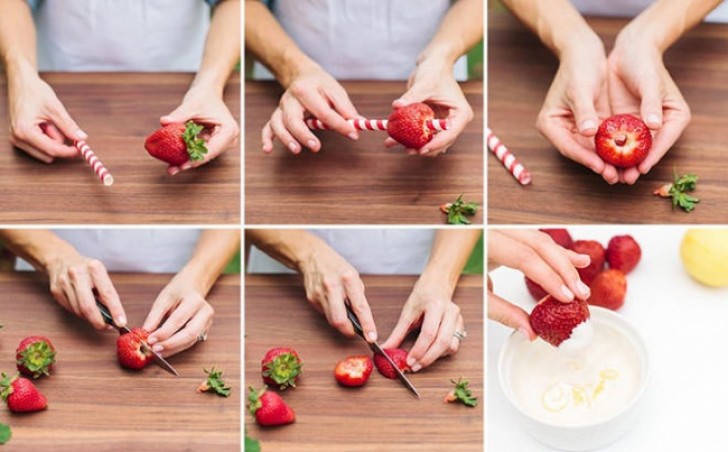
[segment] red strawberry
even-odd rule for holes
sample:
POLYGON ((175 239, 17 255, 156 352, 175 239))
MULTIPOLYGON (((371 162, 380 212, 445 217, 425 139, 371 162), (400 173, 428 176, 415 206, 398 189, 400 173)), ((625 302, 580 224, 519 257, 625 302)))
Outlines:
POLYGON ((619 270, 611 269, 604 271, 598 275, 591 285, 591 294, 588 300, 588 304, 604 307, 609 309, 616 310, 623 306, 625 298, 627 286, 626 278, 623 272, 619 270))
POLYGON ((153 358, 151 351, 142 343, 146 343, 149 333, 145 330, 141 328, 133 328, 131 332, 121 335, 117 340, 117 354, 119 362, 122 367, 135 370, 142 370, 153 358))
POLYGON ((49 339, 41 336, 31 336, 22 340, 16 350, 16 361, 18 370, 23 374, 34 378, 38 378, 42 375, 49 375, 51 369, 55 361, 56 352, 49 339))
MULTIPOLYGON (((373 358, 374 363, 381 375, 392 380, 398 378, 396 372, 389 362, 383 355, 375 354, 373 358)), ((407 355, 407 351, 400 349, 385 349, 384 351, 393 361, 402 372, 408 372, 410 369, 406 362, 407 355)))
POLYGON ((632 236, 628 235, 616 236, 609 241, 606 253, 606 259, 610 268, 620 270, 626 275, 634 269, 640 261, 641 255, 641 249, 639 245, 632 236))
POLYGON ((581 279, 585 284, 589 285, 599 273, 603 270, 605 261, 605 251, 602 245, 598 242, 590 240, 579 240, 574 242, 574 244, 572 248, 576 253, 589 255, 591 259, 589 266, 578 270, 581 279))
POLYGON ((256 391, 251 385, 249 396, 249 403, 248 407, 250 412, 255 418, 258 424, 262 426, 273 426, 289 424, 295 422, 295 413, 283 400, 277 393, 270 391, 265 386, 260 392, 256 391))
POLYGON ((427 127, 426 122, 428 120, 434 119, 435 114, 431 107, 423 103, 413 103, 406 106, 394 110, 388 119, 387 131, 390 137, 406 147, 414 149, 420 149, 432 139, 434 132, 427 127))
POLYGON ((595 138, 596 153, 606 162, 618 167, 625 168, 636 166, 644 160, 652 146, 652 135, 646 124, 639 118, 630 114, 622 114, 612 116, 601 123, 595 138))
POLYGON ((557 347, 565 340, 571 337, 573 329, 591 317, 586 301, 577 299, 569 303, 563 303, 549 296, 534 307, 530 315, 530 322, 534 332, 544 340, 557 347))
POLYGON ((344 386, 354 387, 363 386, 369 378, 373 369, 373 361, 367 356, 351 356, 337 363, 335 368, 334 375, 337 381, 344 386))
POLYGON ((550 229, 544 228, 538 230, 547 234, 559 245, 564 248, 569 249, 573 247, 574 242, 570 234, 567 229, 561 228, 554 228, 550 229))
POLYGON ((205 128, 189 120, 186 124, 181 123, 173 123, 162 127, 154 132, 146 139, 145 148, 150 155, 171 165, 175 166, 179 166, 189 161, 202 161, 207 151, 204 140, 198 138, 198 134, 205 128))
POLYGON ((266 384, 280 389, 284 389, 296 386, 302 372, 301 368, 302 362, 296 351, 291 348, 282 347, 279 347, 268 350, 261 362, 263 381, 266 384))
POLYGON ((38 390, 30 380, 20 376, 9 377, 2 373, 2 381, 0 381, 0 396, 5 400, 11 412, 32 412, 42 410, 47 408, 47 400, 43 394, 38 390))
POLYGON ((529 278, 524 276, 525 283, 527 288, 529 292, 536 301, 540 300, 548 294, 541 286, 529 278))

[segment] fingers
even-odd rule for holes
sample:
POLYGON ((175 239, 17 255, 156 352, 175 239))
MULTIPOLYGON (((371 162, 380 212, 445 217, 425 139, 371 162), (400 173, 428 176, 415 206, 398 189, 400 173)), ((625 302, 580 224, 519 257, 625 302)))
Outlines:
POLYGON ((377 333, 376 328, 371 310, 364 293, 364 287, 363 283, 356 272, 351 271, 342 275, 342 279, 345 290, 352 309, 359 321, 363 331, 365 339, 369 342, 375 342, 377 339, 377 333))
POLYGON ((490 292, 488 294, 488 302, 487 306, 488 312, 488 318, 492 320, 519 331, 523 334, 530 340, 534 340, 537 336, 530 325, 530 319, 528 313, 519 307, 490 292))
MULTIPOLYGON (((354 140, 358 140, 358 133, 353 125, 348 122, 339 112, 330 107, 326 99, 321 96, 319 91, 302 90, 295 93, 304 108, 308 111, 315 117, 323 122, 328 128, 337 132, 342 135, 354 140)), ((350 117, 355 118, 357 114, 350 117)))
POLYGON ((283 122, 281 109, 276 109, 271 117, 269 123, 272 131, 276 139, 277 139, 282 143, 294 154, 298 154, 302 151, 300 145, 286 128, 283 122))
POLYGON ((90 275, 85 267, 77 266, 69 268, 68 273, 69 280, 75 300, 77 308, 77 314, 84 318, 96 329, 105 329, 106 325, 97 306, 93 292, 94 285, 90 275))
POLYGON ((273 148, 274 134, 269 120, 263 128, 261 134, 262 150, 268 154, 272 152, 273 148))
POLYGON ((118 294, 110 278, 104 265, 99 260, 91 260, 88 265, 89 272, 93 283, 93 287, 95 287, 101 301, 108 309, 117 327, 121 327, 126 326, 126 315, 118 294))
POLYGON ((84 140, 88 138, 87 135, 70 116, 64 107, 60 104, 50 108, 50 118, 53 124, 71 141, 84 140))
POLYGON ((157 297, 152 306, 143 324, 143 329, 150 332, 157 330, 157 329, 166 315, 177 305, 178 301, 171 298, 167 290, 163 290, 157 297))
POLYGON ((420 332, 415 343, 409 352, 407 359, 407 364, 414 370, 417 365, 419 360, 431 346, 436 339, 444 313, 445 308, 440 304, 434 304, 429 310, 425 312, 425 316, 423 322, 420 332))
POLYGON ((663 118, 662 117, 663 94, 661 88, 662 84, 660 82, 659 77, 652 77, 643 81, 640 87, 641 102, 640 109, 641 117, 650 129, 659 129, 662 125, 663 118))
POLYGON ((76 157, 79 153, 75 147, 66 145, 62 142, 58 142, 48 136, 42 131, 40 127, 34 125, 29 127, 20 127, 14 128, 11 137, 11 143, 15 146, 25 151, 30 155, 46 162, 52 161, 54 157, 65 158, 69 158, 76 157), (48 156, 44 158, 38 157, 39 152, 48 156))
MULTIPOLYGON (((154 345, 159 342, 164 342, 183 327, 193 316, 207 304, 203 297, 195 293, 189 294, 183 298, 171 312, 168 317, 159 328, 151 332, 148 338, 149 345, 154 345)), ((161 351, 154 347, 155 351, 161 351)))
POLYGON ((656 133, 653 140, 653 145, 644 161, 638 165, 638 169, 641 174, 645 174, 649 172, 653 166, 657 164, 661 159, 670 149, 679 138, 691 120, 691 114, 688 106, 683 102, 679 109, 671 110, 666 113, 664 121, 661 128, 656 133))
POLYGON ((345 306, 345 298, 346 294, 342 285, 337 282, 329 284, 324 283, 327 296, 327 301, 324 306, 324 310, 330 325, 348 337, 353 337, 355 334, 353 327, 347 316, 345 306))
POLYGON ((607 179, 607 174, 603 174, 605 170, 606 166, 605 162, 592 150, 584 147, 575 140, 572 134, 564 125, 557 121, 540 117, 537 126, 539 130, 559 151, 564 156, 590 169, 598 174, 602 174, 609 183, 616 183, 618 179, 615 172, 613 176, 609 173, 609 179, 607 179))
POLYGON ((398 348, 411 329, 410 328, 415 319, 410 309, 406 305, 399 317, 398 321, 390 335, 381 345, 383 349, 398 348))
POLYGON ((308 127, 304 120, 305 112, 302 106, 297 102, 291 102, 286 108, 282 115, 283 126, 290 132, 294 139, 307 147, 313 152, 318 152, 320 149, 320 144, 318 139, 308 127))
POLYGON ((410 356, 415 357, 416 363, 412 366, 412 370, 415 372, 430 365, 442 356, 450 353, 455 331, 460 320, 462 320, 459 307, 455 303, 450 303, 446 308, 434 340, 426 351, 420 356, 416 358, 411 351, 410 356))
POLYGON ((196 344, 199 340, 200 335, 205 334, 209 331, 214 315, 214 310, 209 304, 205 303, 186 324, 184 327, 165 340, 157 343, 152 346, 153 350, 165 357, 174 355, 190 348, 196 344))
POLYGON ((595 135, 597 131, 599 122, 598 116, 595 108, 594 101, 589 89, 584 87, 573 87, 573 95, 571 97, 570 102, 574 116, 575 122, 580 133, 587 137, 591 137, 595 135))

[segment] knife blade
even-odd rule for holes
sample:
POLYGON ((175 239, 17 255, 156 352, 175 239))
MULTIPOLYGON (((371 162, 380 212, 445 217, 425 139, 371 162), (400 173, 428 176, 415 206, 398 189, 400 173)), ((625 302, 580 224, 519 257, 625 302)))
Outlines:
MULTIPOLYGON (((163 369, 178 377, 179 375, 175 368, 160 355, 152 349, 146 341, 142 341, 142 346, 152 354, 154 362, 163 369)), ((124 334, 132 332, 127 326, 121 327, 117 327, 114 322, 112 316, 106 307, 97 298, 96 301, 97 306, 105 322, 118 330, 124 334)))
POLYGON ((383 356, 393 368, 402 384, 414 394, 418 398, 420 398, 420 394, 408 378, 399 368, 392 359, 381 347, 377 342, 372 342, 366 341, 362 328, 356 315, 348 304, 345 304, 347 315, 357 335, 364 339, 370 348, 375 354, 379 354, 383 356))

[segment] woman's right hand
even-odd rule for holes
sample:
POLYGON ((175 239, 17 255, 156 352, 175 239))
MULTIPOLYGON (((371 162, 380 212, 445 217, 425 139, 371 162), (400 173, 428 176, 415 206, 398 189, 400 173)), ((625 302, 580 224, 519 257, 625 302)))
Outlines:
POLYGON ((73 141, 86 139, 87 136, 70 116, 52 88, 33 71, 26 71, 22 75, 9 78, 8 85, 10 124, 10 140, 12 145, 24 151, 33 157, 46 163, 52 163, 55 158, 71 158, 79 155, 78 150, 72 145, 73 141))
POLYGON ((367 341, 372 342, 377 341, 377 333, 371 310, 364 293, 364 284, 355 268, 327 245, 323 245, 302 259, 297 267, 303 276, 307 299, 316 310, 323 313, 331 326, 347 336, 354 336, 355 332, 351 323, 348 319, 345 306, 347 300, 360 323, 367 341))
POLYGON ((106 325, 97 306, 94 291, 98 296, 101 302, 107 307, 113 318, 116 326, 121 327, 126 325, 126 316, 118 294, 112 282, 104 265, 100 261, 82 256, 74 251, 68 251, 49 260, 46 269, 49 276, 51 294, 58 303, 66 309, 81 318, 87 320, 95 329, 105 329, 106 325))
POLYGON ((321 143, 305 123, 305 119, 312 117, 319 119, 330 129, 356 141, 359 135, 354 126, 346 121, 360 117, 343 87, 329 74, 316 64, 313 63, 298 71, 282 96, 278 106, 262 130, 262 147, 264 152, 269 153, 273 151, 273 143, 276 139, 294 154, 299 154, 304 146, 317 153, 321 148, 321 143))
POLYGON ((616 168, 602 160, 595 152, 594 138, 600 123, 600 116, 603 120, 610 115, 607 88, 607 61, 603 45, 595 34, 591 39, 574 40, 574 45, 560 53, 560 65, 545 99, 537 120, 537 128, 558 150, 562 155, 590 169, 604 178, 610 185, 619 181, 619 176, 616 168))

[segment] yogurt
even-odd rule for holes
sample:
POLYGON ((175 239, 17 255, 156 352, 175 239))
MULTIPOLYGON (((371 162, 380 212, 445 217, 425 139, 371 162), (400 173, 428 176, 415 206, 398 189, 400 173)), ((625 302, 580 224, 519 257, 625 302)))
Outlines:
POLYGON ((635 399, 644 378, 638 346, 619 326, 597 319, 593 319, 572 337, 574 343, 564 349, 565 342, 557 348, 540 339, 530 342, 524 339, 515 344, 509 371, 510 387, 514 400, 525 413, 542 422, 553 425, 573 427, 595 424, 611 418, 623 411, 635 399))

